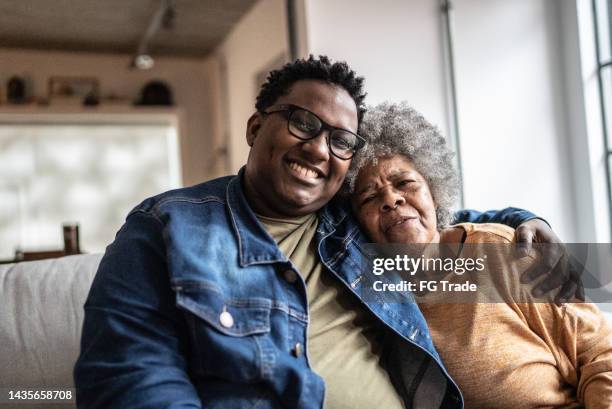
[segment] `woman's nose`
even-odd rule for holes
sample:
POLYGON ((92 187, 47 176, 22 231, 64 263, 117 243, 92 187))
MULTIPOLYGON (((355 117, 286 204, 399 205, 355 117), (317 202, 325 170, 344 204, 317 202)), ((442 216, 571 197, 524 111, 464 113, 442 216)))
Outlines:
POLYGON ((381 211, 389 211, 395 209, 400 206, 406 203, 405 198, 401 194, 397 192, 392 189, 388 189, 383 197, 383 201, 381 205, 381 211))

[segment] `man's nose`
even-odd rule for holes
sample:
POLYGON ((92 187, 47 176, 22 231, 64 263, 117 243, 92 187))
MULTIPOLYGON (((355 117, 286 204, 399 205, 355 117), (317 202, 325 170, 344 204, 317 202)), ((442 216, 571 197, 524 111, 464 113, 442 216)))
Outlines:
POLYGON ((392 188, 387 188, 383 196, 383 200, 381 204, 380 211, 386 212, 395 209, 400 206, 406 203, 406 201, 402 194, 398 192, 392 188))
POLYGON ((330 155, 328 143, 329 131, 325 130, 321 132, 316 137, 304 142, 303 145, 303 149, 311 155, 315 160, 322 161, 327 161, 330 159, 330 155))

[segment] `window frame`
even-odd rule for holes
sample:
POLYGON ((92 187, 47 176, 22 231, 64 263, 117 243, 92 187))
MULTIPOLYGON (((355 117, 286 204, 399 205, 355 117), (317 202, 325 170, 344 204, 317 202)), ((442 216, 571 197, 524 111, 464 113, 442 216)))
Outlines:
POLYGON ((598 0, 592 0, 592 5, 595 46, 597 72, 597 77, 599 92, 599 100, 602 123, 602 131, 604 142, 604 146, 606 177, 608 197, 608 206, 610 217, 610 232, 612 236, 612 146, 610 146, 609 135, 608 123, 606 114, 607 110, 612 108, 606 106, 606 99, 604 93, 604 70, 608 69, 612 71, 612 55, 605 59, 601 56, 601 43, 608 40, 610 50, 612 50, 612 0, 600 0, 607 1, 607 12, 608 34, 608 39, 601 38, 601 33, 599 29, 599 18, 601 11, 598 6, 598 0))

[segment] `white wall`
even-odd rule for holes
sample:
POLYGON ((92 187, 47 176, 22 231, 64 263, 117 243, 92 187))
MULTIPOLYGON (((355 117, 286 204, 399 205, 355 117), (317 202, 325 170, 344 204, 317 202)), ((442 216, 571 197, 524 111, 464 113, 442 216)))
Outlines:
MULTIPOLYGON (((527 208, 546 218, 565 241, 577 241, 577 219, 583 216, 576 212, 574 181, 570 165, 566 94, 564 79, 565 74, 560 5, 558 0, 454 0, 454 26, 459 115, 466 206, 483 210, 511 205, 527 208)), ((323 53, 347 61, 360 74, 365 76, 369 104, 388 99, 394 101, 407 100, 447 134, 449 129, 447 88, 441 12, 438 0, 416 0, 401 2, 389 0, 355 2, 347 0, 305 0, 308 50, 315 54, 323 53)))
POLYGON ((305 9, 309 52, 316 55, 325 54, 336 60, 345 60, 360 75, 365 77, 369 104, 375 104, 386 100, 395 101, 408 100, 411 104, 445 132, 448 132, 444 75, 444 55, 441 47, 442 37, 438 2, 430 0, 397 1, 393 0, 362 1, 342 0, 305 0, 305 9))
POLYGON ((511 205, 528 209, 546 218, 563 240, 572 241, 576 239, 575 191, 569 152, 569 137, 566 119, 567 103, 565 92, 563 52, 561 45, 561 19, 558 1, 552 0, 455 0, 454 9, 457 84, 465 201, 466 206, 482 209, 511 205))
POLYGON ((224 108, 222 113, 223 131, 229 151, 230 161, 228 171, 234 174, 245 163, 248 155, 248 146, 245 139, 246 122, 255 110, 254 106, 258 88, 256 81, 257 75, 263 70, 268 71, 273 63, 277 61, 286 61, 288 57, 288 46, 285 1, 281 0, 260 0, 239 22, 228 36, 215 52, 214 57, 219 61, 224 88, 222 93, 225 100, 221 102, 224 108))
POLYGON ((176 104, 184 114, 184 127, 181 137, 182 176, 184 185, 198 183, 213 176, 215 172, 215 152, 211 147, 211 142, 216 138, 215 133, 218 126, 214 116, 216 88, 215 77, 217 71, 214 59, 197 59, 158 57, 154 69, 147 71, 131 70, 127 67, 131 56, 125 55, 53 52, 7 49, 0 49, 0 83, 5 83, 12 75, 19 74, 31 78, 34 96, 47 96, 47 81, 50 76, 78 76, 97 77, 100 82, 102 95, 114 94, 136 99, 144 84, 153 79, 162 79, 169 83, 172 88, 176 104))

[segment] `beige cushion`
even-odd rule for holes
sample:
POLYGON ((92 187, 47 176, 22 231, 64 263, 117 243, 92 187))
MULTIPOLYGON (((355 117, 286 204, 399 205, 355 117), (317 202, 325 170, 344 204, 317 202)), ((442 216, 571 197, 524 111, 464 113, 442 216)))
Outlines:
POLYGON ((78 355, 83 318, 83 306, 102 255, 79 255, 54 259, 5 265, 0 265, 0 389, 17 389, 21 387, 52 387, 65 389, 74 387, 72 376, 73 367, 78 355))

